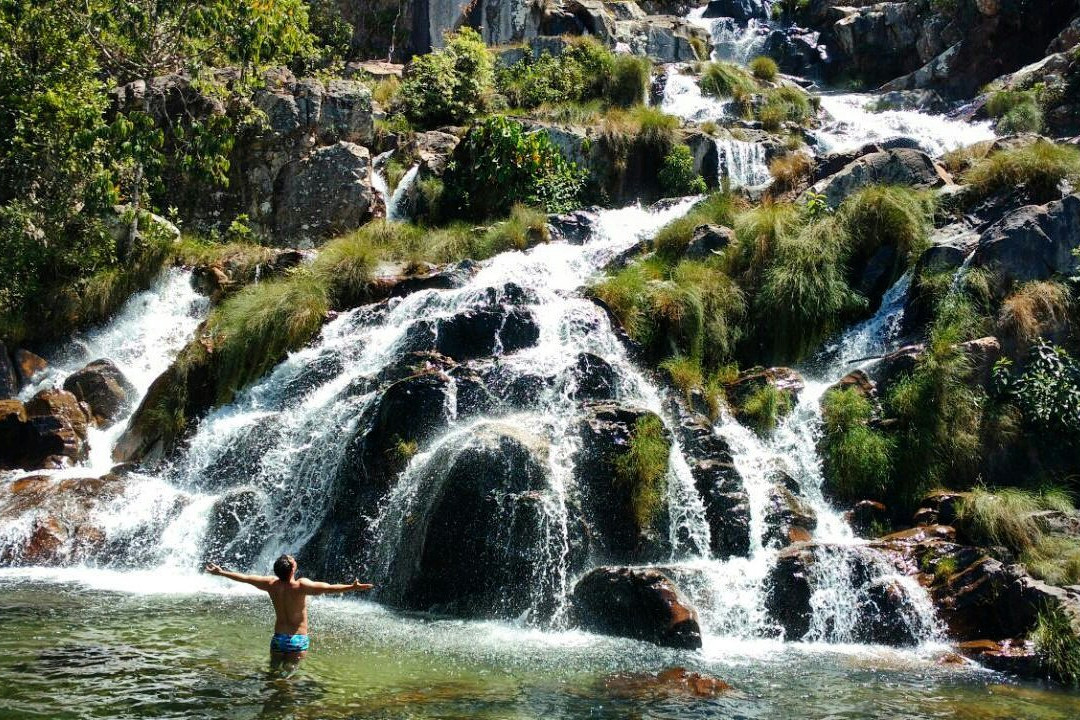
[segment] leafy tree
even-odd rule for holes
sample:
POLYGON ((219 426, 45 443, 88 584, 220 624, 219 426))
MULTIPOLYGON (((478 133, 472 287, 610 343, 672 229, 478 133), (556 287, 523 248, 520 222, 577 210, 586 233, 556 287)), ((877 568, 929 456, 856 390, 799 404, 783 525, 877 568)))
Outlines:
POLYGON ((0 276, 4 279, 0 294, 0 334, 12 340, 26 332, 25 307, 41 304, 41 290, 48 281, 63 281, 114 261, 112 240, 91 217, 115 201, 112 172, 106 150, 103 116, 106 100, 93 52, 84 35, 65 18, 62 2, 31 0, 1 0, 0 5, 0 276))
POLYGON ((483 109, 492 90, 494 78, 494 62, 481 37, 475 30, 466 27, 454 34, 447 35, 445 48, 416 58, 407 70, 401 91, 406 116, 416 124, 426 127, 466 122, 483 109))

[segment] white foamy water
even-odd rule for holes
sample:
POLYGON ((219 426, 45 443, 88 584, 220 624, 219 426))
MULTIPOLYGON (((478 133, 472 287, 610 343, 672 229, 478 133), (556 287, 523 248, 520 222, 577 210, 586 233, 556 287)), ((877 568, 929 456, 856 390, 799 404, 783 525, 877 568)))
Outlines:
POLYGON ((868 143, 900 138, 908 138, 916 141, 923 150, 932 156, 939 156, 948 151, 996 137, 990 121, 973 123, 940 115, 907 110, 888 110, 873 112, 869 109, 879 98, 872 94, 826 94, 821 96, 821 105, 831 118, 815 134, 824 153, 856 149, 868 143))
POLYGON ((190 270, 170 267, 151 288, 133 295, 112 318, 100 326, 76 335, 48 356, 49 367, 35 377, 33 382, 21 391, 19 399, 28 400, 43 388, 61 387, 67 378, 90 362, 100 359, 112 360, 136 390, 129 412, 108 428, 90 428, 88 434, 90 453, 88 462, 56 473, 62 475, 94 476, 108 472, 112 465, 111 453, 114 444, 125 428, 130 414, 136 409, 154 380, 165 371, 208 313, 209 299, 193 290, 190 270))
POLYGON ((715 141, 719 163, 719 180, 721 185, 725 177, 729 182, 731 187, 757 187, 766 184, 772 180, 766 159, 766 150, 764 144, 730 139, 719 139, 715 141))

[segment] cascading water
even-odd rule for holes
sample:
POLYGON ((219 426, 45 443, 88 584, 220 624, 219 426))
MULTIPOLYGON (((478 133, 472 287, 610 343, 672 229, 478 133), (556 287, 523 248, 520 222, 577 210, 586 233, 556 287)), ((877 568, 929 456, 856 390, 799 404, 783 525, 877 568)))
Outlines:
MULTIPOLYGON (((19 393, 24 402, 45 387, 61 387, 66 378, 93 360, 110 359, 136 389, 131 408, 136 408, 151 384, 168 366, 193 333, 207 313, 209 301, 193 289, 191 271, 170 267, 153 286, 131 297, 112 318, 104 324, 72 339, 65 347, 50 358, 50 365, 19 393)), ((107 429, 89 429, 90 458, 87 463, 65 472, 87 475, 107 472, 112 464, 110 453, 114 442, 127 424, 125 415, 107 429)))
POLYGON ((913 139, 925 152, 935 157, 951 150, 995 137, 990 121, 972 122, 915 111, 887 109, 875 112, 870 109, 880 98, 870 94, 822 94, 821 99, 822 109, 832 118, 822 128, 814 133, 823 152, 835 152, 856 149, 868 143, 900 138, 913 139))
POLYGON ((745 25, 741 25, 733 18, 704 18, 707 7, 703 7, 691 9, 686 19, 690 22, 709 31, 713 47, 712 59, 746 64, 754 57, 760 54, 770 28, 766 20, 749 19, 745 25))
POLYGON ((383 200, 388 221, 403 222, 409 219, 404 209, 404 201, 416 179, 419 169, 418 165, 413 166, 402 176, 392 193, 386 175, 386 167, 394 151, 387 151, 377 156, 373 161, 372 185, 374 190, 383 200))
POLYGON ((717 139, 715 143, 718 157, 720 171, 718 181, 722 185, 725 178, 732 187, 756 187, 768 183, 771 179, 766 158, 766 151, 763 144, 732 139, 717 139))

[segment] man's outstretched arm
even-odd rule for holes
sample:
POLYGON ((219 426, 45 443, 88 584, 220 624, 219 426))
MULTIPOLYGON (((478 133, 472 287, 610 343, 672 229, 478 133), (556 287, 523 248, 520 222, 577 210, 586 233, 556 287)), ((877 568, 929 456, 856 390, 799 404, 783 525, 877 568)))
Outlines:
POLYGON ((373 588, 373 584, 361 583, 358 579, 350 584, 333 584, 322 582, 313 581, 306 579, 301 579, 300 582, 305 593, 310 595, 339 594, 354 591, 367 591, 373 588))
POLYGON ((215 564, 211 563, 206 566, 205 571, 209 574, 226 578, 235 581, 249 584, 261 590, 267 591, 275 578, 267 576, 249 575, 228 571, 215 564))

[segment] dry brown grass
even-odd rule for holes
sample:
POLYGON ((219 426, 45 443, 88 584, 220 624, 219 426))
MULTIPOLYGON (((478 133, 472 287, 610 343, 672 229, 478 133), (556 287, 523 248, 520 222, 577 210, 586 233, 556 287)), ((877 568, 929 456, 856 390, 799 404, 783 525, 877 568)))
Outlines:
POLYGON ((808 154, 796 151, 784 154, 773 159, 769 164, 769 170, 774 180, 774 189, 781 191, 787 191, 795 189, 805 179, 809 177, 813 167, 813 160, 808 154))
POLYGON ((950 151, 944 154, 941 159, 943 165, 952 175, 958 175, 966 171, 979 161, 985 158, 994 144, 994 140, 986 140, 950 151))
POLYGON ((1069 288, 1061 282, 1053 281, 1034 281, 1025 284, 1006 298, 1003 302, 997 318, 998 336, 1017 348, 1025 348, 1037 338, 1055 329, 1060 329, 1068 324, 1071 305, 1069 288))

